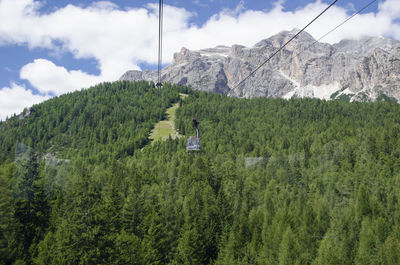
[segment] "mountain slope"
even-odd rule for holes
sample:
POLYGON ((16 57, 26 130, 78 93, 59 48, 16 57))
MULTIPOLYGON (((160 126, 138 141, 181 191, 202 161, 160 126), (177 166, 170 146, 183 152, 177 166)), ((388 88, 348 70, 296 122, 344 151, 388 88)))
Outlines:
POLYGON ((133 151, 146 145, 149 132, 156 123, 163 118, 165 110, 174 102, 179 100, 178 90, 172 86, 166 86, 164 90, 158 91, 147 82, 125 82, 105 83, 89 89, 63 95, 34 106, 20 115, 0 124, 0 161, 4 161, 8 157, 13 157, 15 150, 16 143, 20 142, 33 148, 43 153, 47 152, 60 153, 68 158, 77 155, 76 149, 82 150, 81 155, 109 156, 111 154, 116 157, 131 155, 133 151), (118 146, 113 146, 112 142, 118 142, 118 146))
POLYGON ((0 264, 267 264, 395 264, 400 255, 400 187, 399 183, 400 161, 400 105, 389 102, 355 103, 296 98, 288 100, 267 98, 241 99, 166 84, 162 90, 154 89, 154 83, 140 82, 108 83, 53 99, 33 107, 29 114, 0 123, 0 264), (202 153, 186 154, 185 137, 145 144, 151 127, 164 117, 164 111, 177 100, 181 103, 176 112, 175 127, 186 137, 195 133, 191 123, 194 115, 200 123, 202 153), (179 99, 179 92, 188 93, 188 98, 179 99))
MULTIPOLYGON (((365 37, 358 40, 345 40, 333 45, 322 43, 316 43, 312 45, 315 41, 308 33, 304 32, 286 47, 266 65, 256 72, 254 76, 237 88, 238 83, 295 34, 298 30, 282 32, 258 43, 250 48, 238 45, 230 47, 218 46, 214 48, 192 51, 184 48, 174 55, 172 64, 163 69, 163 81, 190 86, 195 89, 237 97, 280 97, 289 98, 294 96, 299 97, 314 97, 322 99, 329 99, 337 97, 353 101, 369 101, 377 100, 381 95, 400 100, 400 42, 392 39, 365 37)), ((157 74, 153 71, 127 71, 119 80, 155 80, 157 74)))

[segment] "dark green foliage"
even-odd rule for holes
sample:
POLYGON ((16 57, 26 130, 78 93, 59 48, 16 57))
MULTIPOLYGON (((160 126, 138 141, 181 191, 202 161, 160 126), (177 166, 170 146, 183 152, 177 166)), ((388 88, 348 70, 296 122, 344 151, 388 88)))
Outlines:
POLYGON ((148 141, 147 136, 153 126, 164 114, 166 108, 173 102, 177 101, 179 97, 178 91, 172 89, 167 85, 163 91, 158 90, 146 82, 116 82, 114 83, 104 83, 93 88, 60 96, 47 101, 39 105, 35 105, 29 110, 30 114, 26 118, 20 119, 16 117, 0 124, 0 135, 0 162, 8 158, 13 158, 15 150, 15 143, 19 141, 42 153, 49 152, 62 154, 65 159, 78 156, 86 157, 91 156, 93 161, 101 161, 117 159, 128 155, 132 155, 134 151, 146 145, 148 141))
POLYGON ((50 209, 43 188, 39 174, 39 168, 38 157, 32 150, 28 150, 26 156, 16 161, 16 169, 13 177, 12 220, 13 220, 9 227, 12 232, 11 238, 14 240, 9 243, 13 252, 12 256, 18 257, 28 263, 31 259, 31 255, 35 255, 36 251, 35 247, 40 240, 44 237, 48 225, 50 209))
POLYGON ((31 108, 31 115, 22 119, 15 117, 0 124, 0 264, 322 264, 400 264, 400 141, 400 106, 389 102, 354 103, 308 99, 236 99, 166 84, 161 91, 148 82, 116 82, 108 83, 53 99, 31 108), (179 101, 181 105, 176 114, 175 127, 187 136, 196 134, 192 125, 193 115, 200 123, 202 153, 186 154, 184 138, 148 144, 148 133, 170 105, 179 101), (181 100, 178 92, 189 93, 189 98, 181 100))
POLYGON ((392 102, 397 103, 397 102, 396 98, 387 96, 386 94, 382 93, 377 97, 378 98, 375 100, 380 101, 392 102))
POLYGON ((341 94, 340 96, 336 97, 337 100, 346 102, 350 102, 350 100, 354 94, 341 94))

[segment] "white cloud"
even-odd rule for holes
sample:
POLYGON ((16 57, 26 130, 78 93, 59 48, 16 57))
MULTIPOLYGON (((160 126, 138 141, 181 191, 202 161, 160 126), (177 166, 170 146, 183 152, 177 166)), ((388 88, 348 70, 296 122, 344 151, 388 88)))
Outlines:
POLYGON ((88 74, 78 70, 68 71, 63 67, 57 66, 50 61, 43 59, 36 59, 34 62, 26 65, 21 69, 20 75, 21 79, 29 80, 30 83, 42 93, 59 95, 67 92, 71 92, 78 89, 85 88, 102 81, 101 77, 88 74))
POLYGON ((22 112, 25 107, 28 107, 46 100, 50 97, 47 96, 35 95, 29 90, 27 90, 22 86, 12 83, 11 87, 7 87, 0 89, 0 120, 4 120, 8 117, 10 117, 14 114, 18 114, 22 112))
MULTIPOLYGON (((196 49, 213 46, 220 44, 230 45, 235 44, 241 44, 247 46, 252 46, 257 42, 283 30, 290 30, 294 28, 302 28, 318 14, 328 6, 320 1, 316 1, 294 11, 283 11, 284 3, 281 1, 276 3, 275 8, 268 11, 258 11, 250 10, 242 11, 238 14, 232 11, 224 11, 211 17, 202 27, 188 27, 184 32, 180 32, 172 37, 169 35, 166 36, 167 47, 172 46, 172 40, 178 39, 188 47, 196 49)), ((364 35, 375 36, 386 36, 397 37, 400 32, 396 29, 395 16, 389 16, 381 10, 378 14, 372 12, 356 16, 333 33, 329 35, 323 41, 331 43, 337 42, 345 38, 357 38, 364 35)), ((337 6, 333 6, 313 24, 306 30, 317 39, 349 17, 354 11, 350 11, 344 7, 337 6)), ((389 0, 386 3, 394 0, 389 0)))
MULTIPOLYGON (((34 0, 0 0, 0 45, 24 44, 31 48, 35 47, 48 48, 55 52, 63 51, 72 53, 76 58, 89 58, 97 60, 100 76, 95 76, 79 71, 70 71, 47 60, 39 59, 23 67, 20 74, 21 78, 26 79, 41 92, 59 94, 89 86, 98 82, 115 80, 128 69, 139 69, 138 65, 143 62, 152 64, 157 62, 157 41, 158 31, 157 4, 150 4, 144 7, 121 10, 115 4, 105 1, 97 2, 86 7, 70 5, 48 14, 40 14, 39 9, 42 3, 34 0)), ((273 9, 265 11, 244 10, 242 3, 234 10, 224 10, 213 16, 202 26, 190 24, 191 17, 196 15, 184 9, 166 5, 164 9, 164 62, 170 62, 174 53, 184 46, 190 49, 199 49, 222 44, 226 45, 239 44, 251 46, 257 42, 281 31, 302 27, 326 7, 327 3, 316 1, 294 11, 284 11, 284 1, 277 1, 273 9)), ((400 15, 398 0, 386 0, 380 4, 377 13, 367 13, 355 17, 323 41, 333 43, 345 38, 356 38, 363 35, 382 36, 389 36, 400 39, 400 26, 398 22, 400 15)), ((306 31, 318 38, 352 14, 351 6, 344 7, 334 6, 306 31)))
POLYGON ((400 17, 400 2, 397 0, 387 0, 379 4, 379 11, 384 14, 390 16, 390 18, 395 19, 397 18, 398 20, 400 17))

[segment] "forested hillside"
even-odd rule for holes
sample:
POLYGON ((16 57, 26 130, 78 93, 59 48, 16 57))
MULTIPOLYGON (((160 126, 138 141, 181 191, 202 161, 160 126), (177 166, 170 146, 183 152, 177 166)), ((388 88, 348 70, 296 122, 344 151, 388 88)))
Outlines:
POLYGON ((117 82, 102 84, 89 89, 62 96, 34 106, 21 115, 0 124, 0 264, 322 264, 400 264, 400 122, 400 105, 391 102, 353 103, 307 99, 239 99, 201 92, 166 84, 161 91, 148 82, 117 82), (191 122, 194 115, 200 123, 202 151, 197 154, 186 154, 184 137, 149 144, 148 136, 153 126, 164 117, 165 109, 180 101, 181 108, 177 108, 175 126, 185 136, 195 135, 191 122), (186 99, 180 99, 179 92, 190 94, 186 99))

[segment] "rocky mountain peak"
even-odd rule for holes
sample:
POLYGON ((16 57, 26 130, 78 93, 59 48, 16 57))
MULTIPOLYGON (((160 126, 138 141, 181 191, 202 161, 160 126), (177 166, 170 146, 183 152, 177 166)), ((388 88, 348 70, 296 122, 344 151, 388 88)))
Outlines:
MULTIPOLYGON (((250 48, 241 45, 221 46, 194 51, 184 48, 174 55, 172 64, 164 68, 162 72, 162 80, 168 82, 191 86, 195 89, 218 93, 236 97, 314 97, 324 99, 358 100, 365 101, 376 100, 383 95, 387 98, 393 98, 400 101, 400 41, 384 38, 364 37, 357 40, 345 40, 333 45, 317 42, 308 32, 303 32, 250 78, 238 87, 237 84, 275 52, 288 40, 300 30, 295 29, 291 31, 283 31, 259 42, 250 48)), ((120 80, 156 80, 156 71, 127 71, 120 80)))
MULTIPOLYGON (((283 45, 300 31, 301 30, 296 28, 290 31, 283 31, 270 37, 255 44, 254 47, 260 48, 265 47, 271 47, 279 48, 283 45)), ((289 47, 293 47, 301 43, 302 44, 311 44, 316 41, 315 40, 310 34, 304 31, 287 46, 289 47)))
POLYGON ((192 52, 188 49, 184 47, 182 47, 179 53, 175 53, 173 56, 173 64, 176 65, 188 63, 189 61, 195 59, 193 58, 199 57, 197 53, 192 52))
POLYGON ((372 52, 374 49, 379 48, 388 51, 390 51, 399 46, 400 46, 400 41, 388 38, 376 37, 371 37, 365 36, 358 39, 349 39, 343 40, 338 43, 333 45, 337 51, 341 52, 356 53, 354 54, 366 55, 372 52))

